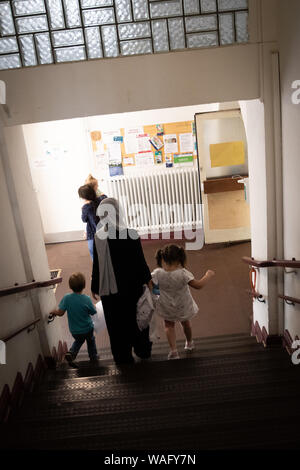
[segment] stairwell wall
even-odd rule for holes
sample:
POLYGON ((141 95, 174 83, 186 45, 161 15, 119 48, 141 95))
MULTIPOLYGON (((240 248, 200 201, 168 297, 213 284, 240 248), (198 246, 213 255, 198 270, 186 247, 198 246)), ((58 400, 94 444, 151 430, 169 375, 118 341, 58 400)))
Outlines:
MULTIPOLYGON (((299 27, 300 11, 300 4, 298 0, 289 0, 288 5, 284 1, 280 0, 279 35, 281 93, 282 118, 282 150, 283 182, 284 244, 284 259, 300 258, 300 210, 299 206, 300 196, 300 160, 299 156, 300 142, 300 63, 299 59, 300 47, 300 31, 299 27)), ((291 306, 284 304, 284 322, 292 337, 300 336, 300 304, 291 306)), ((300 298, 300 270, 290 274, 291 269, 287 269, 284 278, 284 294, 293 297, 300 298)))
MULTIPOLYGON (((22 284, 34 281, 44 281, 50 279, 48 263, 43 238, 39 209, 33 189, 22 129, 20 125, 0 132, 1 163, 0 167, 1 209, 2 220, 1 227, 1 263, 0 288, 12 287, 15 283, 22 284)), ((13 385, 17 372, 21 372, 23 379, 30 361, 35 366, 39 353, 46 357, 51 356, 53 346, 57 347, 58 343, 61 338, 60 325, 51 326, 47 324, 48 313, 56 304, 54 293, 50 288, 43 288, 11 295, 0 298, 1 313, 0 322, 0 339, 8 336, 37 318, 41 318, 37 328, 31 332, 24 331, 6 343, 6 364, 0 365, 0 393, 4 384, 13 385)))

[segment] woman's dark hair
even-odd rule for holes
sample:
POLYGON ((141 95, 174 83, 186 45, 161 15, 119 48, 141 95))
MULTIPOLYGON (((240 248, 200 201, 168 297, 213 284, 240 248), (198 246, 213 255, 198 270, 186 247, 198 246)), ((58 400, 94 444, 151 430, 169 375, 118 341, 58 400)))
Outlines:
POLYGON ((164 248, 157 250, 155 257, 157 262, 158 267, 162 267, 162 261, 163 261, 167 264, 169 264, 180 263, 182 267, 184 267, 186 263, 186 254, 184 248, 177 245, 169 244, 171 245, 166 245, 164 248))
POLYGON ((95 191, 92 185, 88 184, 85 184, 78 189, 78 193, 80 198, 90 201, 96 201, 97 196, 95 191))
POLYGON ((100 201, 97 197, 96 192, 94 188, 91 184, 86 184, 82 186, 78 189, 78 191, 79 197, 86 200, 91 201, 94 211, 95 221, 96 225, 98 223, 100 219, 99 218, 96 214, 100 201))

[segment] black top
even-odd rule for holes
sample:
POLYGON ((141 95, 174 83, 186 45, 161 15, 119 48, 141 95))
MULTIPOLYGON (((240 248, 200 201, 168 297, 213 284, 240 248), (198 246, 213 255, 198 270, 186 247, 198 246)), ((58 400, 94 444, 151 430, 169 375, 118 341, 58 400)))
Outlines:
POLYGON ((103 199, 107 198, 107 196, 103 194, 99 198, 98 196, 96 200, 97 201, 84 204, 82 208, 82 215, 81 217, 83 222, 87 224, 86 228, 87 234, 87 239, 89 240, 94 238, 94 235, 96 231, 97 223, 99 222, 99 218, 96 214, 97 209, 100 203, 103 199))
MULTIPOLYGON (((112 263, 118 289, 118 293, 139 298, 141 294, 143 284, 147 284, 151 279, 151 273, 144 257, 140 238, 133 240, 128 235, 127 239, 108 239, 112 263)), ((98 259, 95 242, 94 243, 94 248, 93 271, 92 276, 91 291, 99 295, 99 268, 98 259)), ((127 230, 127 235, 130 231, 127 230)))

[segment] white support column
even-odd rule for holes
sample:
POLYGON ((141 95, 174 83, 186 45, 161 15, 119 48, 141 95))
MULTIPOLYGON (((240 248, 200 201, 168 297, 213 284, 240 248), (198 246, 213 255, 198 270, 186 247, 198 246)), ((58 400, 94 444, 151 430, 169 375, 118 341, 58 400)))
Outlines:
MULTIPOLYGON (((25 272, 25 282, 38 281, 44 281, 50 279, 49 267, 45 247, 40 214, 38 204, 31 177, 22 127, 17 126, 1 129, 0 140, 2 161, 16 231, 25 272)), ((41 318, 38 328, 41 347, 44 357, 50 357, 53 346, 57 347, 59 342, 62 338, 61 329, 59 322, 55 322, 49 325, 47 322, 48 314, 57 304, 52 288, 42 288, 29 293, 35 318, 41 318)))

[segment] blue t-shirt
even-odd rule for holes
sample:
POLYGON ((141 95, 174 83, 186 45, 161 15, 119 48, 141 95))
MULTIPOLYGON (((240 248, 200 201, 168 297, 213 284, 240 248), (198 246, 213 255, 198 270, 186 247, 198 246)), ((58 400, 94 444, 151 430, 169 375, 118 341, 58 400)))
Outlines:
POLYGON ((94 326, 92 321, 91 316, 97 313, 95 307, 92 302, 90 297, 84 294, 70 293, 65 295, 59 304, 59 309, 67 311, 68 320, 70 332, 73 334, 81 334, 88 333, 94 326))

